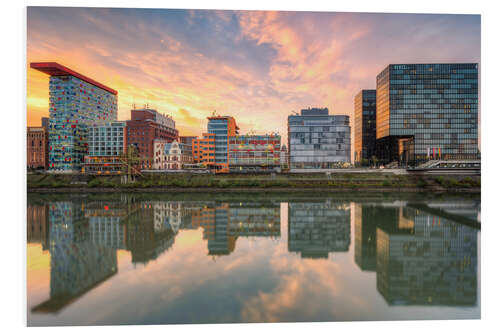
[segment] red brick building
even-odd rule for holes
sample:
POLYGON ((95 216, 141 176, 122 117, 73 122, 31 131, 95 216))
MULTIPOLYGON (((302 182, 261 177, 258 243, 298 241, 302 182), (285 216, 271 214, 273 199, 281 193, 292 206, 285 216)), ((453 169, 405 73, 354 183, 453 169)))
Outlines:
POLYGON ((27 167, 31 169, 35 169, 39 168, 48 169, 48 132, 46 128, 42 127, 27 127, 27 167))
POLYGON ((175 122, 169 115, 163 115, 152 109, 148 109, 137 109, 131 110, 131 120, 127 120, 127 145, 132 145, 136 147, 140 156, 144 159, 141 163, 141 169, 151 169, 153 164, 154 154, 154 149, 153 140, 158 139, 162 139, 171 142, 178 139, 178 131, 175 127, 175 122))

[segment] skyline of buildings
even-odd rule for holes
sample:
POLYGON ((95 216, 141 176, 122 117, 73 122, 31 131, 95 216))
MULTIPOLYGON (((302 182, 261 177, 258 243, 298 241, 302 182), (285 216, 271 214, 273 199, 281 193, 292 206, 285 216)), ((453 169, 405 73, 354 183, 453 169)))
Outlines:
MULTIPOLYGON (((361 87, 374 88, 376 75, 389 63, 481 62, 480 51, 481 21, 479 15, 351 13, 320 13, 308 12, 179 10, 155 9, 147 10, 119 8, 66 8, 34 7, 28 8, 27 37, 27 58, 29 62, 53 59, 112 87, 120 92, 118 120, 127 120, 132 103, 147 104, 176 116, 180 132, 190 135, 201 135, 200 124, 204 129, 207 112, 214 110, 236 117, 243 134, 259 127, 266 133, 278 131, 286 141, 286 124, 281 121, 292 110, 297 111, 304 107, 325 106, 335 113, 348 114, 353 119, 352 100, 361 87), (92 45, 82 49, 80 41, 92 41, 92 45), (265 121, 254 119, 256 114, 269 116, 265 121), (227 32, 227 38, 221 38, 220 31, 227 32)), ((48 115, 45 89, 47 77, 28 71, 28 125, 39 125, 39 117, 48 115)))
MULTIPOLYGON (((366 166, 366 161, 374 158, 385 163, 397 162, 404 164, 422 162, 431 159, 477 159, 479 155, 478 140, 478 64, 404 64, 400 65, 389 65, 377 77, 377 90, 361 90, 354 99, 354 164, 366 166)), ((49 157, 49 170, 76 172, 80 167, 82 158, 91 165, 86 169, 102 173, 118 172, 120 154, 126 152, 126 145, 134 145, 142 159, 139 163, 141 169, 158 169, 158 154, 168 155, 155 149, 155 142, 163 140, 165 145, 180 139, 174 119, 146 106, 142 109, 132 109, 130 120, 126 121, 126 135, 121 138, 111 137, 113 132, 107 133, 102 142, 96 142, 95 127, 100 125, 105 132, 107 113, 102 114, 101 102, 78 104, 81 109, 64 109, 67 102, 72 108, 81 97, 63 97, 66 93, 75 96, 73 84, 65 92, 62 86, 50 83, 51 101, 58 101, 59 112, 54 106, 48 123, 50 140, 60 140, 48 145, 49 157), (63 146, 61 142, 74 142, 73 146, 63 146), (110 168, 103 168, 110 164, 114 165, 110 168), (91 142, 86 141, 91 134, 91 142)), ((292 169, 325 169, 342 167, 353 162, 351 158, 351 126, 349 116, 329 115, 329 108, 309 108, 288 117, 288 166, 292 169)), ((232 171, 243 170, 243 165, 252 159, 254 168, 260 166, 263 154, 278 150, 274 141, 263 152, 242 142, 238 145, 229 145, 240 132, 233 116, 218 116, 215 111, 208 119, 207 131, 200 140, 194 136, 183 137, 191 151, 192 158, 185 158, 185 163, 203 164, 216 172, 229 172, 232 163, 232 171), (241 159, 245 149, 246 160, 241 159)), ((117 92, 93 80, 56 63, 33 63, 32 67, 50 75, 52 81, 68 81, 80 79, 112 93, 117 92)), ((33 145, 28 150, 28 166, 42 166, 43 146, 40 154, 33 145), (40 161, 35 164, 35 155, 40 161)), ((274 156, 270 160, 268 155, 261 167, 270 169, 284 164, 278 162, 279 156, 274 156)), ((182 169, 184 164, 161 164, 172 166, 182 169)), ((80 92, 87 95, 85 88, 80 83, 80 92)), ((254 134, 252 142, 262 141, 254 134)), ((89 95, 95 91, 91 88, 89 95)))

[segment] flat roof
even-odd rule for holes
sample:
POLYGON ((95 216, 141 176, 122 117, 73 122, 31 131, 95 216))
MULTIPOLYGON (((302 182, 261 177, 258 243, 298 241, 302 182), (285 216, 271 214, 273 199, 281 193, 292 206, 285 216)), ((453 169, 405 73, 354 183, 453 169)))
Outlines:
POLYGON ((31 68, 35 69, 51 76, 64 76, 69 75, 73 76, 93 85, 109 92, 115 95, 119 94, 117 91, 102 84, 81 74, 74 71, 66 67, 55 62, 33 62, 29 64, 31 68))

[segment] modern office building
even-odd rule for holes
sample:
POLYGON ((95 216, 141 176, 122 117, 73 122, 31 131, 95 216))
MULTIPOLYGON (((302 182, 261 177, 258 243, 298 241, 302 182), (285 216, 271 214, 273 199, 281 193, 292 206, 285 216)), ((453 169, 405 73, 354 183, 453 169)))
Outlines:
POLYGON ((185 145, 190 147, 192 149, 193 144, 194 140, 198 138, 197 136, 179 136, 179 143, 181 143, 185 145))
POLYGON ((232 172, 237 172, 245 170, 259 171, 270 170, 280 167, 280 156, 281 136, 277 134, 264 135, 249 135, 229 136, 229 167, 232 172))
POLYGON ((376 119, 377 157, 384 162, 398 161, 404 163, 416 164, 431 159, 478 159, 478 63, 451 63, 449 64, 390 64, 377 76, 376 119))
POLYGON ((32 169, 48 169, 48 134, 47 129, 43 127, 27 127, 27 168, 32 169))
POLYGON ((360 163, 365 162, 365 163, 375 155, 376 139, 376 90, 362 90, 355 96, 354 105, 354 159, 355 163, 360 163))
POLYGON ((122 157, 126 150, 127 145, 126 136, 126 122, 122 121, 114 121, 103 124, 96 124, 88 126, 88 145, 89 149, 88 154, 85 158, 85 163, 82 172, 90 174, 120 174, 124 172, 124 165, 122 157))
POLYGON ((214 134, 215 150, 215 171, 225 173, 229 172, 229 137, 236 136, 239 129, 234 118, 230 116, 220 116, 214 115, 208 118, 208 123, 207 130, 208 134, 214 134))
POLYGON ((168 142, 171 142, 178 139, 178 131, 175 127, 175 122, 169 115, 163 115, 152 109, 145 108, 143 109, 135 109, 131 110, 131 120, 127 120, 127 145, 133 145, 137 150, 141 158, 141 169, 151 169, 153 164, 154 156, 154 140, 158 139, 162 139, 168 142))
POLYGON ((351 142, 350 133, 349 116, 343 115, 330 115, 327 108, 314 108, 301 110, 301 115, 292 115, 288 116, 288 133, 289 165, 290 169, 314 169, 335 168, 351 162, 351 142))
POLYGON ((89 124, 99 124, 116 120, 117 116, 117 91, 57 63, 53 62, 45 62, 43 63, 31 63, 30 67, 50 75, 49 88, 49 110, 50 114, 49 127, 49 159, 48 163, 49 171, 60 172, 80 172, 85 156, 88 151, 87 133, 89 124))

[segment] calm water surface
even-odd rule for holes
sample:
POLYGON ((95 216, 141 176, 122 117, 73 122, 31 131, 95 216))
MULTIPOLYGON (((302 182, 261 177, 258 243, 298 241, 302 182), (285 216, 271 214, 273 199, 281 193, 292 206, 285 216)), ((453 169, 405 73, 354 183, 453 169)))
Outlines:
POLYGON ((433 196, 341 195, 264 195, 163 194, 41 195, 29 194, 28 199, 27 287, 28 326, 72 325, 322 321, 438 319, 469 319, 480 318, 480 205, 480 197, 433 196))

